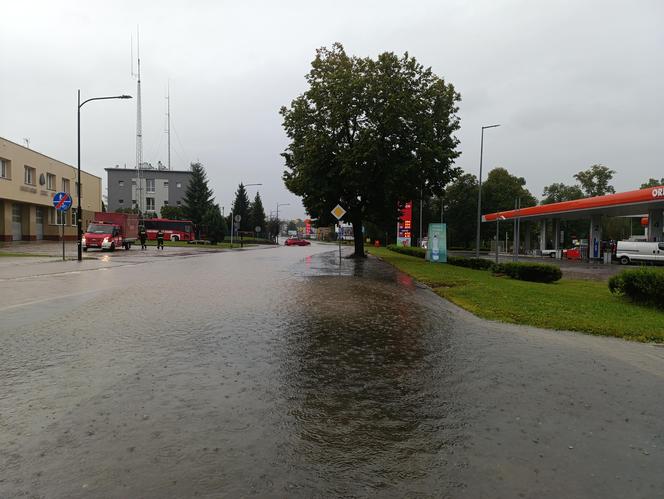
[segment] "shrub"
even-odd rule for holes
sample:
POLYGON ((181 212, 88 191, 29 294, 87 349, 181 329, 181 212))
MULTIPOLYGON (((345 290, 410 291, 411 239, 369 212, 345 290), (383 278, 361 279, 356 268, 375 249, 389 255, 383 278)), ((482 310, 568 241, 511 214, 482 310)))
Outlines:
POLYGON ((493 272, 496 274, 503 274, 515 279, 535 282, 550 283, 561 279, 562 275, 561 269, 556 265, 536 263, 520 262, 510 262, 493 265, 493 272))
POLYGON ((493 267, 493 263, 489 260, 481 258, 460 257, 452 256, 448 256, 448 263, 453 265, 479 270, 488 270, 493 267))
POLYGON ((392 245, 388 245, 387 248, 388 250, 407 255, 421 258, 425 258, 426 250, 420 247, 402 246, 392 245))
POLYGON ((622 294, 627 296, 636 302, 644 304, 654 305, 660 308, 664 308, 664 269, 650 268, 638 268, 640 269, 627 270, 610 278, 608 284, 610 291, 615 294, 622 294))

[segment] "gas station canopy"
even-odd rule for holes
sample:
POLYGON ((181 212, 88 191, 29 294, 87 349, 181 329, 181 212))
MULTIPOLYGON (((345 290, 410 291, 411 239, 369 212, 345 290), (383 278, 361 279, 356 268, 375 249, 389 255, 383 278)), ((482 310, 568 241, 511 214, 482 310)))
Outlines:
POLYGON ((647 216, 651 211, 664 209, 664 186, 649 188, 608 195, 529 207, 513 210, 504 211, 488 214, 482 216, 482 222, 495 222, 498 217, 502 220, 518 218, 524 220, 563 219, 572 219, 589 218, 602 215, 615 217, 624 216, 647 216))

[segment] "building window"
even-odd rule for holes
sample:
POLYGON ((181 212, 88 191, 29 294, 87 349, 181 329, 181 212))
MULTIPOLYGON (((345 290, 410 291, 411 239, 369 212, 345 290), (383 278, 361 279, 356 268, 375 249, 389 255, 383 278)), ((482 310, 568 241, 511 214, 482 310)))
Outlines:
POLYGON ((12 222, 15 223, 21 223, 22 219, 21 214, 21 205, 16 203, 15 202, 12 206, 12 222))
POLYGON ((11 177, 10 161, 2 158, 0 158, 0 178, 10 179, 11 177))
POLYGON ((33 168, 26 165, 25 166, 25 170, 24 183, 28 185, 35 185, 36 170, 33 168))
POLYGON ((179 206, 181 205, 181 201, 177 201, 176 203, 178 207, 179 206))
POLYGON ((181 188, 182 186, 180 182, 177 182, 176 185, 177 188, 181 188))
POLYGON ((132 180, 132 186, 136 186, 136 180, 132 180))
POLYGON ((119 204, 123 204, 124 202, 124 200, 123 199, 119 199, 118 202, 119 204))
POLYGON ((155 191, 155 179, 146 179, 146 191, 149 193, 154 193, 155 191))
POLYGON ((70 193, 70 183, 69 179, 62 178, 62 190, 63 192, 70 193))
POLYGON ((48 173, 47 172, 46 187, 49 190, 55 190, 56 188, 56 176, 52 174, 48 173))
POLYGON ((124 186, 124 180, 119 180, 118 183, 119 186, 122 187, 124 186))
POLYGON ((59 211, 52 207, 49 211, 49 224, 54 225, 62 225, 63 223, 67 224, 66 217, 66 212, 59 211))
POLYGON ((155 199, 151 197, 147 197, 145 198, 146 202, 146 211, 155 211, 155 199))
POLYGON ((163 203, 164 206, 168 206, 169 203, 166 199, 163 203))
POLYGON ((43 207, 37 206, 39 207, 36 207, 35 215, 36 217, 36 224, 38 225, 42 225, 44 221, 43 218, 43 207))
POLYGON ((164 181, 163 183, 164 187, 168 187, 169 183, 168 181, 164 181))
POLYGON ((76 209, 72 209, 70 210, 71 214, 71 224, 72 226, 76 226, 77 224, 76 213, 76 209))

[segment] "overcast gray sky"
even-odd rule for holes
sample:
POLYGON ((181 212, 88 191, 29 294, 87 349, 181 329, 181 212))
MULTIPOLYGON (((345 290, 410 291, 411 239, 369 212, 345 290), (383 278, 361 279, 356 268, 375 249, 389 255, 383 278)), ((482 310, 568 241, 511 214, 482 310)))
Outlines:
MULTIPOLYGON (((573 183, 572 174, 599 162, 617 171, 613 184, 618 191, 636 188, 648 177, 664 177, 664 96, 664 3, 660 0, 527 1, 511 0, 437 1, 186 1, 39 1, 3 2, 0 35, 0 136, 19 143, 28 138, 33 149, 74 165, 76 161, 76 90, 80 87, 83 98, 137 92, 130 71, 130 38, 140 24, 143 100, 144 161, 166 163, 165 94, 170 78, 173 168, 186 169, 191 161, 200 160, 206 168, 218 203, 228 209, 239 181, 264 183, 260 190, 268 214, 278 202, 292 204, 279 210, 287 217, 303 217, 302 202, 283 187, 281 154, 286 144, 278 109, 305 89, 304 77, 316 48, 340 41, 351 55, 374 56, 383 51, 408 52, 455 86, 462 95, 459 166, 477 175, 481 125, 499 123, 503 126, 485 133, 485 169, 502 166, 527 180, 530 191, 540 198, 543 186, 555 182, 573 183)), ((135 164, 136 100, 91 102, 82 109, 82 155, 84 168, 106 180, 103 167, 135 164)))

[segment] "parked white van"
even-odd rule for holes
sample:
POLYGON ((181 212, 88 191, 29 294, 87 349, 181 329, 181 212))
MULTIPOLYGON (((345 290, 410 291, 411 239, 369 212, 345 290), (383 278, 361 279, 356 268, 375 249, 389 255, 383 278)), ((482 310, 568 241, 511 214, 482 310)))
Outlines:
POLYGON ((646 242, 624 241, 617 241, 616 258, 625 266, 631 262, 660 262, 664 263, 664 242, 646 242))

